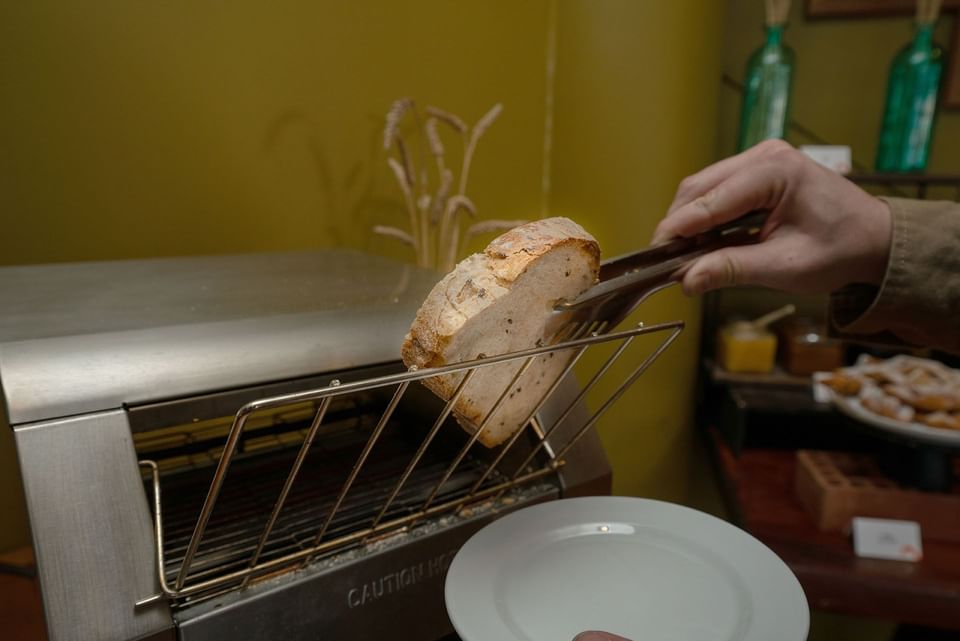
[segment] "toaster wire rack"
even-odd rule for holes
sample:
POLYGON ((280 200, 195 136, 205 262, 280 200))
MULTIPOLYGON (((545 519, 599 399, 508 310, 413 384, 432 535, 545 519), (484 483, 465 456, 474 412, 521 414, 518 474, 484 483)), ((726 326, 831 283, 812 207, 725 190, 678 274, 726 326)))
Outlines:
MULTIPOLYGON (((555 473, 564 463, 564 456, 684 330, 684 322, 674 321, 646 326, 642 323, 626 330, 604 334, 597 333, 544 346, 440 367, 416 370, 345 383, 335 380, 325 387, 265 398, 246 403, 235 413, 198 515, 188 518, 178 553, 167 554, 162 504, 161 469, 155 460, 138 461, 150 486, 159 592, 136 601, 138 607, 166 598, 173 605, 202 600, 247 587, 252 581, 308 565, 338 552, 384 540, 434 518, 464 514, 474 505, 503 500, 506 494, 555 473), (194 568, 243 434, 254 415, 304 406, 312 402, 313 414, 278 492, 262 505, 272 504, 268 515, 240 561, 199 569, 194 568), (383 392, 390 398, 352 463, 342 468, 332 505, 322 506, 326 514, 315 514, 310 535, 295 545, 267 554, 268 546, 280 533, 281 516, 299 476, 336 401, 371 392, 383 392), (386 473, 382 491, 364 498, 370 516, 362 524, 344 529, 337 520, 350 504, 349 497, 400 402, 412 384, 434 377, 459 375, 461 380, 404 466, 386 473), (468 456, 489 420, 508 397, 509 392, 539 356, 564 352, 569 359, 558 376, 538 400, 523 425, 482 464, 468 456), (450 460, 431 460, 427 453, 473 375, 480 369, 507 363, 520 365, 481 423, 450 460), (639 336, 658 334, 661 340, 627 372, 582 423, 562 430, 569 435, 561 444, 552 438, 639 336), (586 352, 605 345, 599 366, 588 371, 589 379, 550 425, 542 425, 537 414, 586 352), (517 457, 514 445, 522 438, 530 439, 529 451, 517 457), (458 477, 459 488, 448 488, 456 471, 470 466, 470 475, 458 477), (419 489, 410 492, 414 473, 421 475, 419 489)), ((220 541, 210 543, 214 551, 220 541)))

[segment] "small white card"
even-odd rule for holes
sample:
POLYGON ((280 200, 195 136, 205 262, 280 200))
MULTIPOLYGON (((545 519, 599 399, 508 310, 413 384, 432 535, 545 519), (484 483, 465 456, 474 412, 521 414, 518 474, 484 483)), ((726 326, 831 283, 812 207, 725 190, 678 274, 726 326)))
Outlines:
POLYGON ((841 174, 849 174, 852 168, 852 154, 850 146, 838 145, 803 145, 799 147, 799 150, 818 163, 841 174))
POLYGON ((862 557, 917 562, 922 559, 921 529, 918 523, 910 521, 855 517, 852 521, 852 529, 854 549, 857 556, 862 557))

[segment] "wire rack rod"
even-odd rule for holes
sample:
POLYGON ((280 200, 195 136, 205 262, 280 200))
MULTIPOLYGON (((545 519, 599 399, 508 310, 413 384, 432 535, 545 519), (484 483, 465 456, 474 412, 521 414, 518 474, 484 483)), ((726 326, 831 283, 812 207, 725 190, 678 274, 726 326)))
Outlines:
POLYGON ((408 527, 425 518, 458 511, 468 503, 501 496, 510 489, 554 473, 574 445, 672 343, 683 329, 682 321, 639 326, 621 332, 578 336, 555 344, 434 368, 410 371, 343 384, 335 380, 327 387, 260 399, 243 405, 236 413, 172 585, 167 580, 160 496, 161 492, 159 467, 152 461, 141 461, 152 477, 157 563, 161 593, 138 601, 139 606, 161 598, 182 599, 227 586, 245 587, 253 578, 295 563, 303 567, 321 555, 408 527), (202 568, 192 578, 190 572, 249 419, 255 414, 305 402, 320 403, 263 527, 248 558, 239 569, 217 572, 205 558, 202 568), (298 550, 277 556, 277 548, 266 561, 263 556, 295 482, 332 403, 335 398, 391 387, 395 389, 310 543, 298 550), (328 537, 336 517, 410 384, 424 379, 462 373, 461 380, 394 485, 367 526, 328 537), (560 352, 570 353, 566 365, 540 398, 523 423, 535 433, 534 445, 512 475, 485 487, 525 430, 517 430, 462 496, 459 489, 447 500, 439 501, 443 489, 514 388, 539 356, 560 352), (470 380, 480 369, 510 362, 519 362, 519 368, 419 506, 409 514, 386 518, 400 493, 463 394, 470 380), (554 454, 552 438, 638 336, 662 332, 669 334, 604 401, 601 406, 554 454), (538 413, 589 348, 602 343, 613 343, 617 347, 559 416, 546 430, 536 420, 538 413), (529 468, 539 452, 546 450, 549 462, 538 470, 529 468))

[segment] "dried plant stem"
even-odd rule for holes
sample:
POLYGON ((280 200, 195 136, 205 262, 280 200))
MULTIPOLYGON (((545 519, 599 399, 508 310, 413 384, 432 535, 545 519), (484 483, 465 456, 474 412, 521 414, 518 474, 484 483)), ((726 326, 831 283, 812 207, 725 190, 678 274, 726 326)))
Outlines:
POLYGON ((430 220, 432 225, 436 225, 441 222, 445 207, 453 181, 453 173, 448 169, 444 168, 440 175, 440 184, 432 203, 430 220))
MULTIPOLYGON (((427 172, 424 160, 425 135, 423 123, 415 103, 411 102, 410 111, 413 116, 415 126, 417 143, 417 150, 416 167, 420 170, 414 174, 414 182, 413 189, 421 194, 428 194, 427 172)), ((431 227, 429 221, 429 214, 425 207, 418 207, 420 227, 422 235, 420 239, 421 259, 424 266, 430 266, 430 235, 431 227)))
POLYGON ((454 241, 450 235, 451 226, 457 205, 455 197, 448 199, 443 213, 441 217, 440 224, 437 236, 438 257, 443 256, 442 266, 446 265, 450 250, 450 246, 454 241))
POLYGON ((429 106, 426 109, 427 114, 447 124, 461 134, 466 134, 469 129, 462 119, 453 114, 438 108, 429 106))
POLYGON ((450 240, 448 244, 448 252, 445 260, 442 266, 443 271, 448 272, 452 270, 456 263, 456 258, 460 244, 459 240, 459 227, 460 229, 459 217, 454 217, 453 222, 451 227, 450 240))
POLYGON ((458 194, 448 199, 446 208, 443 215, 438 236, 438 251, 445 250, 442 266, 445 271, 452 269, 455 263, 460 244, 459 223, 459 215, 462 210, 472 216, 476 216, 476 208, 470 199, 463 195, 458 194))
POLYGON ((389 111, 386 117, 386 122, 384 130, 384 149, 389 149, 399 135, 399 123, 407 111, 413 104, 412 100, 408 98, 401 98, 393 102, 389 111))
POLYGON ((445 155, 445 150, 437 128, 437 120, 434 116, 427 119, 424 127, 430 150, 435 159, 437 166, 438 175, 442 177, 446 170, 444 157, 445 155))
POLYGON ((410 182, 408 181, 407 174, 401 163, 394 158, 388 158, 387 162, 393 171, 404 197, 405 204, 410 218, 411 234, 414 240, 413 246, 417 257, 418 264, 426 264, 422 261, 423 253, 420 243, 420 230, 417 213, 410 182))
POLYGON ((416 243, 415 239, 409 233, 394 227, 378 225, 373 228, 374 233, 385 236, 394 238, 405 244, 415 247, 416 243))
POLYGON ((480 138, 486 130, 495 120, 502 110, 502 103, 497 103, 476 123, 471 131, 469 140, 466 145, 464 152, 463 162, 460 177, 460 181, 458 193, 461 195, 465 193, 467 181, 473 156, 478 142, 480 138))
MULTIPOLYGON (((452 172, 447 169, 445 163, 445 149, 437 127, 438 123, 438 116, 432 113, 433 109, 428 107, 427 111, 431 114, 424 126, 424 130, 430 150, 435 159, 440 183, 429 218, 432 228, 443 219, 443 208, 448 196, 453 179, 452 172)), ((435 250, 435 255, 439 261, 443 246, 443 230, 438 230, 435 234, 433 246, 435 250)))
POLYGON ((462 244, 475 235, 512 228, 524 221, 492 220, 473 224, 461 235, 461 215, 476 217, 476 207, 465 194, 472 162, 480 139, 502 111, 502 104, 496 104, 470 128, 456 115, 431 106, 426 108, 427 119, 423 122, 415 103, 409 97, 394 101, 386 118, 384 133, 384 149, 395 149, 395 156, 388 156, 387 161, 401 189, 410 224, 409 232, 390 226, 374 226, 374 233, 395 239, 413 248, 418 266, 434 266, 447 272, 453 268, 462 244), (447 165, 447 153, 438 129, 441 122, 460 135, 462 141, 459 177, 447 165), (400 129, 404 117, 412 118, 416 127, 417 144, 416 157, 412 158, 400 129), (439 183, 435 192, 430 191, 427 151, 433 156, 439 183))
POLYGON ((396 136, 394 143, 396 147, 404 174, 404 178, 407 185, 413 188, 414 184, 414 172, 410 157, 405 145, 401 137, 396 136))
POLYGON ((429 266, 432 262, 431 252, 432 246, 430 235, 431 235, 431 226, 429 218, 432 199, 429 194, 422 194, 417 200, 417 207, 422 233, 422 257, 424 266, 429 266))

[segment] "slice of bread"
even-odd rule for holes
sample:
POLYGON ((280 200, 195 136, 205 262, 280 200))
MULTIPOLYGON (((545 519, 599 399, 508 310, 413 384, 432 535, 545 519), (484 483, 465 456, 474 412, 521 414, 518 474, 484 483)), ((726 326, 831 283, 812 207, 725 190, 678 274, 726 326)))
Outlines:
MULTIPOLYGON (((420 368, 434 367, 522 350, 552 343, 550 315, 556 301, 574 298, 597 281, 600 252, 598 242, 580 226, 566 218, 548 218, 516 227, 492 241, 483 252, 467 258, 433 288, 418 312, 400 351, 405 365, 420 368)), ((501 443, 519 429, 573 355, 569 351, 563 354, 551 353, 538 357, 486 424, 478 440, 489 448, 501 443)), ((458 421, 468 432, 475 432, 522 365, 522 360, 479 368, 452 410, 458 421)), ((424 379, 425 385, 444 400, 450 399, 463 377, 462 373, 424 379)))

